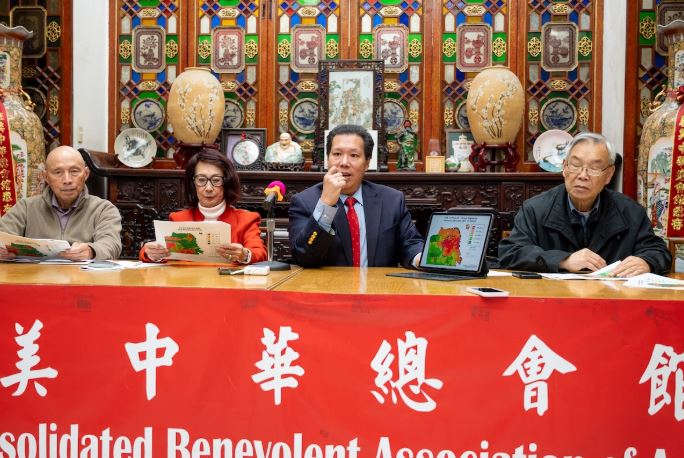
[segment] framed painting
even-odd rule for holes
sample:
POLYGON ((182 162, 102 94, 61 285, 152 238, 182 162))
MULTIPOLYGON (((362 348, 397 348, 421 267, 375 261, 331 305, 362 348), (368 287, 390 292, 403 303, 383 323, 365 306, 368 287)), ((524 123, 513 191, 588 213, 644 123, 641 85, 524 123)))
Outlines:
POLYGON ((15 6, 10 12, 10 23, 11 27, 22 26, 33 33, 33 36, 24 41, 23 46, 22 58, 39 58, 45 55, 47 48, 46 34, 47 18, 47 12, 45 8, 38 6, 15 6))
POLYGON ((221 134, 221 150, 233 163, 238 170, 262 170, 264 165, 264 157, 265 153, 264 146, 266 138, 266 128, 249 128, 243 129, 223 128, 221 134))
POLYGON ((578 66, 577 48, 578 34, 577 25, 573 23, 566 23, 548 22, 542 26, 542 68, 546 71, 572 71, 578 66))
POLYGON ((212 42, 211 65, 212 70, 217 73, 241 73, 245 66, 244 53, 245 33, 243 28, 239 27, 215 27, 212 31, 212 42))
POLYGON ((457 27, 458 46, 457 68, 463 72, 472 72, 479 71, 491 65, 492 61, 491 54, 492 30, 488 24, 463 24, 457 27))
POLYGON ((446 149, 446 167, 449 172, 473 172, 474 168, 469 159, 472 152, 472 146, 474 143, 474 138, 470 130, 464 129, 445 129, 446 149))
POLYGON ((408 28, 404 25, 379 25, 373 30, 374 58, 382 60, 384 64, 384 71, 387 73, 401 73, 408 68, 408 28))
POLYGON ((140 73, 158 73, 164 70, 166 65, 165 50, 165 44, 166 38, 165 29, 160 26, 138 26, 133 29, 132 38, 133 42, 132 65, 133 70, 140 73))
POLYGON ((387 157, 383 113, 383 102, 384 96, 383 79, 384 63, 380 60, 340 60, 338 61, 321 61, 318 76, 319 95, 318 102, 318 121, 316 125, 316 144, 313 156, 313 165, 312 170, 321 170, 323 163, 325 132, 343 124, 352 124, 359 125, 369 130, 376 130, 378 134, 378 171, 387 171, 387 157))
MULTIPOLYGON (((463 154, 461 151, 461 143, 464 142, 468 144, 468 148, 474 143, 474 138, 471 131, 463 129, 445 129, 446 147, 446 156, 449 157, 454 156, 455 153, 463 154), (466 138, 462 140, 461 135, 466 138)), ((468 156, 470 153, 470 148, 468 150, 468 156)))
POLYGON ((317 25, 297 25, 292 28, 291 35, 292 50, 291 63, 291 67, 295 72, 302 73, 316 73, 318 70, 318 66, 324 55, 324 45, 326 36, 324 27, 317 25))

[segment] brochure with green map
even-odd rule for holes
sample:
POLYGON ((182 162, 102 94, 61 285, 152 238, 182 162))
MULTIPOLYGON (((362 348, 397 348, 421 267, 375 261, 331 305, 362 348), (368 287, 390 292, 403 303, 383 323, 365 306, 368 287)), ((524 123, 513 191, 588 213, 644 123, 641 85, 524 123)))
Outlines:
POLYGON ((216 262, 223 263, 227 261, 216 253, 216 247, 222 244, 231 243, 231 228, 229 224, 218 221, 206 221, 196 222, 192 221, 182 222, 162 221, 154 220, 156 241, 166 246, 170 253, 169 259, 184 260, 202 262, 216 262))
POLYGON ((43 261, 58 258, 59 253, 69 248, 70 244, 66 241, 62 240, 44 239, 35 239, 24 237, 2 232, 0 232, 0 244, 6 248, 9 253, 15 255, 15 260, 28 260, 43 261))

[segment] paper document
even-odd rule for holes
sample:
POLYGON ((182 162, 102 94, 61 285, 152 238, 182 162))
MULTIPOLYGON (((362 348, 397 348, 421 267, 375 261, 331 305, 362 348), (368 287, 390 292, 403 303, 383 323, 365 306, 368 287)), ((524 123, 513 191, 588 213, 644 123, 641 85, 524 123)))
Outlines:
POLYGON ((684 280, 678 280, 650 273, 646 273, 630 278, 623 286, 630 287, 648 288, 657 289, 665 289, 684 290, 684 280))
POLYGON ((624 277, 614 277, 610 276, 611 272, 620 265, 621 261, 617 261, 601 269, 586 274, 576 273, 541 273, 543 278, 558 280, 612 280, 610 281, 618 280, 622 281, 627 279, 624 277))
POLYGON ((59 253, 71 247, 67 241, 62 240, 42 239, 35 239, 18 236, 2 232, 0 232, 0 242, 9 252, 14 254, 17 261, 32 261, 37 262, 57 258, 59 253))
POLYGON ((226 262, 225 258, 218 255, 215 250, 218 245, 231 243, 231 228, 229 224, 217 221, 205 222, 175 222, 154 220, 156 241, 165 245, 170 252, 170 259, 207 262, 226 262))

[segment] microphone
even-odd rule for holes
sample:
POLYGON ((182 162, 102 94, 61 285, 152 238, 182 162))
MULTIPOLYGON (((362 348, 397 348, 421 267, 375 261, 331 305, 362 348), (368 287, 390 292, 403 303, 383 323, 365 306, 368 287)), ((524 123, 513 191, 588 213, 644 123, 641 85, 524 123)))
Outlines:
POLYGON ((262 205, 267 212, 266 225, 267 250, 268 260, 253 264, 253 266, 263 266, 268 267, 269 271, 279 271, 288 270, 292 267, 286 263, 273 260, 275 231, 276 225, 274 214, 274 206, 276 201, 281 202, 286 191, 286 186, 280 181, 272 181, 264 190, 265 198, 262 205))
POLYGON ((280 181, 273 181, 264 189, 264 193, 266 196, 262 205, 265 210, 270 211, 272 210, 277 200, 279 202, 283 200, 283 197, 286 192, 286 188, 284 184, 280 181))

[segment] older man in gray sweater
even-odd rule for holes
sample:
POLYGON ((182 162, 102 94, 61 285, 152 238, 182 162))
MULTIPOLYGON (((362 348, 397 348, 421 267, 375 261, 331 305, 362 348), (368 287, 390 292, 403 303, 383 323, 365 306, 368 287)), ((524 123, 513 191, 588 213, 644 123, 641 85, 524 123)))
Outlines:
MULTIPOLYGON (((45 178, 48 185, 41 195, 21 199, 0 220, 0 231, 30 238, 57 239, 69 241, 71 247, 59 254, 62 258, 73 261, 80 261, 92 259, 115 259, 121 254, 121 217, 117 208, 110 202, 89 194, 85 185, 90 172, 78 151, 68 146, 60 146, 51 151, 47 156, 45 178)), ((0 260, 12 259, 13 255, 7 251, 5 247, 0 246, 0 260)))

